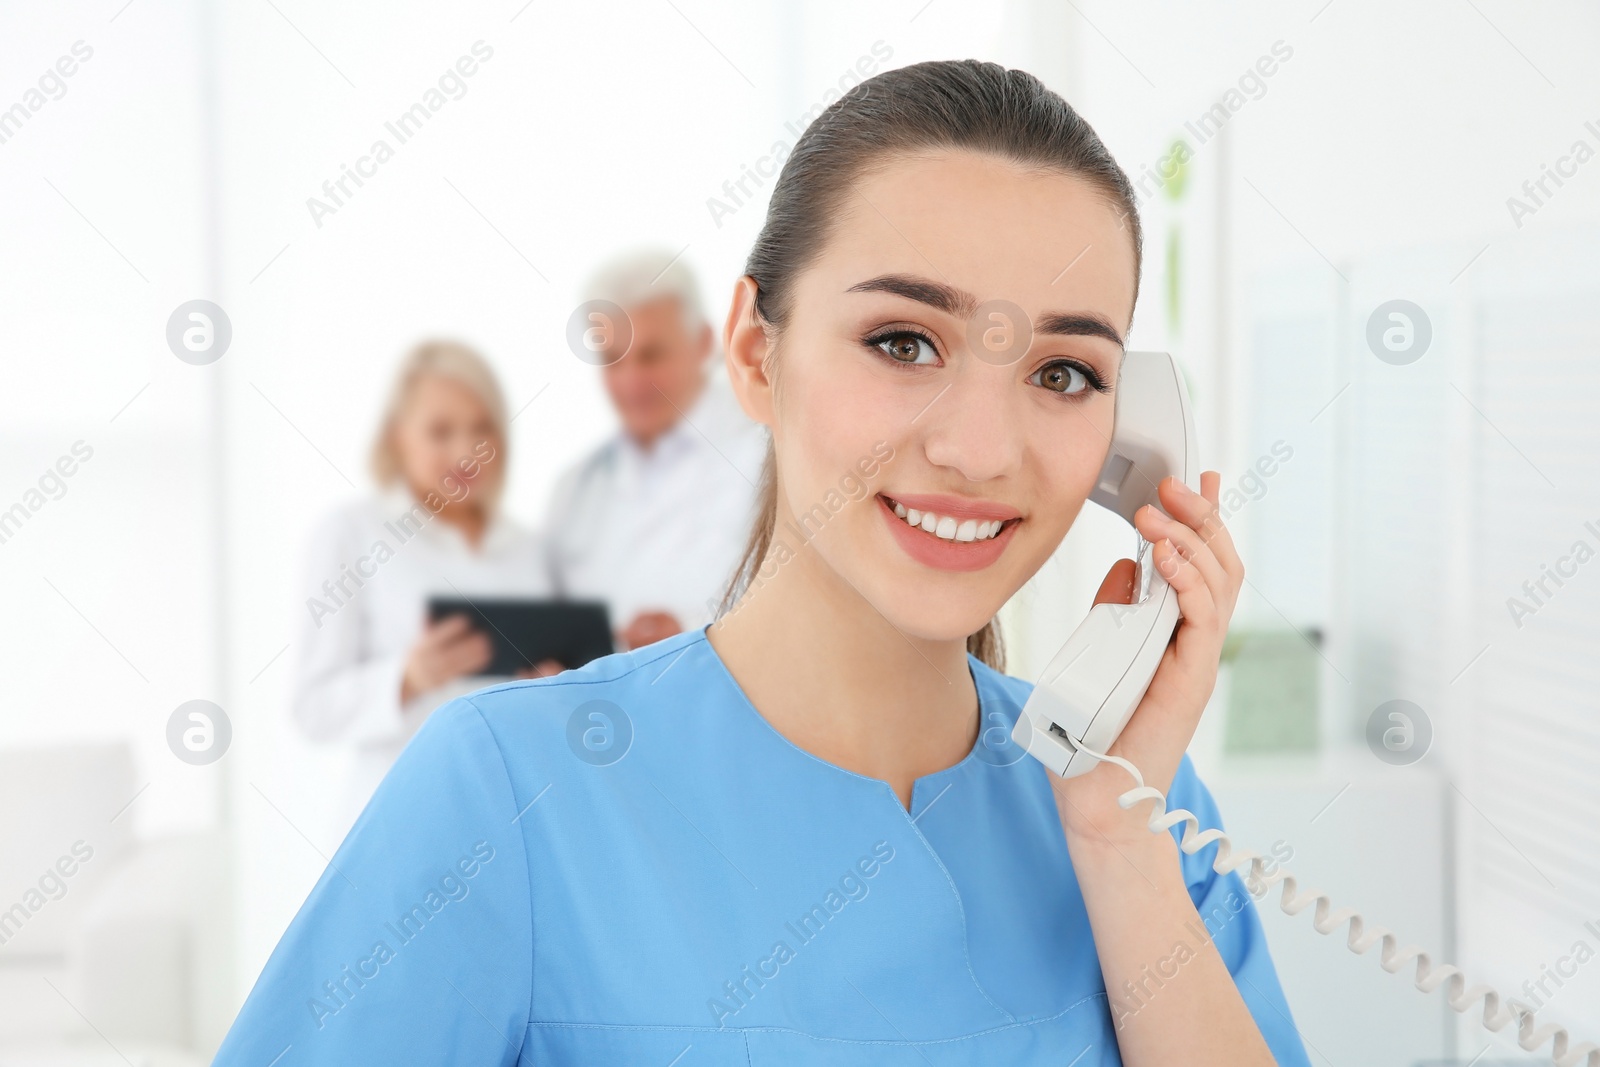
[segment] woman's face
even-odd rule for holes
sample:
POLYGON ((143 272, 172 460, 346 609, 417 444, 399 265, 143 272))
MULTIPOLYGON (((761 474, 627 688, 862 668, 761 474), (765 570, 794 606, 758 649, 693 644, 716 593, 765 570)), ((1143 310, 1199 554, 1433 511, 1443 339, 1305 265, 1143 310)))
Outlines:
POLYGON ((392 430, 403 479, 420 501, 430 493, 455 504, 471 503, 474 495, 497 481, 503 468, 502 446, 488 410, 472 389, 450 378, 426 373, 414 382, 392 430))
POLYGON ((1115 413, 1113 395, 1133 304, 1135 264, 1130 231, 1102 195, 1081 179, 966 151, 914 153, 855 181, 820 258, 797 279, 790 319, 779 341, 772 423, 779 472, 778 537, 794 549, 806 538, 821 560, 904 633, 930 640, 954 640, 976 631, 1039 569, 1061 541, 1085 501, 1108 451, 1115 413))

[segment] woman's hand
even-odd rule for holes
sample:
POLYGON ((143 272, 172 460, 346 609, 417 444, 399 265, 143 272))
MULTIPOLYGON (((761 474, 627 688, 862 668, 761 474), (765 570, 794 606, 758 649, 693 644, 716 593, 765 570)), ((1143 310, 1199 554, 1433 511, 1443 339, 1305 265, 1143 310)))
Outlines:
POLYGON ((559 661, 547 658, 533 665, 520 668, 513 677, 524 680, 548 677, 552 677, 561 673, 566 669, 559 661))
MULTIPOLYGON (((1150 559, 1176 592, 1182 616, 1146 694, 1108 753, 1127 759, 1140 769, 1146 783, 1166 793, 1215 685, 1222 646, 1244 577, 1243 566, 1217 509, 1220 474, 1211 470, 1202 474, 1200 495, 1190 491, 1178 478, 1166 478, 1157 489, 1167 515, 1150 505, 1135 513, 1136 528, 1151 545, 1150 559)), ((1100 765, 1084 775, 1066 779, 1050 775, 1062 823, 1068 836, 1111 837, 1146 834, 1142 820, 1118 808, 1115 798, 1133 785, 1121 767, 1100 765)), ((1135 564, 1123 559, 1112 567, 1095 598, 1095 603, 1130 603, 1135 587, 1135 564)))
POLYGON ((492 644, 486 636, 472 627, 470 619, 464 615, 453 615, 428 626, 410 651, 403 675, 401 697, 402 704, 459 677, 481 673, 492 659, 492 644))

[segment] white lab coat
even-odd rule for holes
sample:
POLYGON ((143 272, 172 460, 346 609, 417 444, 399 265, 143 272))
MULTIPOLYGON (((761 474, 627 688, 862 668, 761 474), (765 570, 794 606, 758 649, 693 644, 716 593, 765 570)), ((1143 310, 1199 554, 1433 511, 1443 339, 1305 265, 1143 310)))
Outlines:
POLYGON ((550 572, 562 595, 576 599, 597 599, 607 602, 614 630, 622 629, 641 611, 668 611, 688 630, 708 623, 748 539, 768 436, 765 428, 745 417, 724 376, 713 373, 693 407, 646 452, 626 433, 617 434, 566 472, 553 493, 546 521, 550 572))
POLYGON ((430 712, 450 699, 494 681, 483 677, 461 679, 402 704, 400 697, 405 661, 424 627, 429 597, 547 597, 552 591, 540 540, 502 516, 492 519, 477 550, 454 527, 437 518, 403 488, 345 506, 327 517, 315 531, 306 553, 299 602, 292 708, 295 721, 311 740, 342 745, 348 762, 342 802, 347 824, 354 819, 410 737, 430 712))

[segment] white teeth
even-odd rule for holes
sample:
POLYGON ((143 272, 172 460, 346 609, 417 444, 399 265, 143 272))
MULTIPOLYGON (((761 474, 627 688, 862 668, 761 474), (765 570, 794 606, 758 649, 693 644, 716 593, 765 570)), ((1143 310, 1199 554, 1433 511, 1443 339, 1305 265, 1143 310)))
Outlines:
POLYGON ((998 535, 1004 525, 1004 520, 983 520, 967 519, 963 520, 922 511, 891 501, 894 513, 910 526, 917 527, 942 539, 960 542, 970 542, 986 540, 998 535))

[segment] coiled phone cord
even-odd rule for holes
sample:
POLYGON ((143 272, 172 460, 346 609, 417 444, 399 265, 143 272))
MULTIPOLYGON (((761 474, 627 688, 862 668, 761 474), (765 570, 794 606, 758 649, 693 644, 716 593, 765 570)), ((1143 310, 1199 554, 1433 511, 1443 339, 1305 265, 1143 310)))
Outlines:
POLYGON ((1191 855, 1213 842, 1219 843, 1213 867, 1218 874, 1228 874, 1249 862, 1251 870, 1248 885, 1267 887, 1282 882, 1281 911, 1294 917, 1315 903, 1314 928, 1325 936, 1349 921, 1348 948, 1359 956, 1381 941, 1380 965, 1392 975, 1415 958, 1415 988, 1427 994, 1445 984, 1448 1003, 1458 1013, 1467 1013, 1478 1001, 1483 1000, 1482 1024, 1492 1032, 1499 1032, 1514 1018, 1518 1023, 1518 1044, 1526 1051, 1535 1052, 1548 1040, 1552 1041, 1551 1057, 1559 1067, 1600 1067, 1600 1046, 1585 1041, 1569 1049, 1569 1032, 1556 1022, 1535 1027, 1535 1011, 1523 1003, 1502 996, 1495 988, 1481 984, 1468 988, 1464 973, 1452 964, 1431 965, 1428 953, 1414 944, 1400 948, 1398 938, 1385 927, 1369 925, 1354 908, 1333 909, 1331 897, 1319 890, 1297 891, 1296 877, 1279 865, 1271 874, 1263 873, 1263 856, 1250 850, 1236 849, 1226 833, 1216 828, 1201 830, 1197 816, 1185 809, 1167 810, 1165 794, 1145 784, 1139 768, 1123 758, 1095 752, 1074 742, 1074 747, 1097 760, 1119 766, 1133 778, 1137 786, 1119 795, 1118 803, 1125 811, 1145 801, 1154 802, 1146 827, 1153 833, 1162 833, 1181 822, 1185 824, 1179 848, 1191 855))

